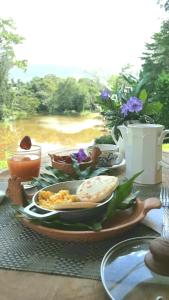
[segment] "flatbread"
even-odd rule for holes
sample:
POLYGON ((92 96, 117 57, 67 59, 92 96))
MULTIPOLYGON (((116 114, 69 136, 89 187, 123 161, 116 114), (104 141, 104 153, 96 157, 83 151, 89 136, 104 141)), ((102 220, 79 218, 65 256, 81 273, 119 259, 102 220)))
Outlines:
POLYGON ((54 210, 71 209, 76 209, 89 208, 93 208, 97 206, 98 204, 99 203, 89 202, 82 202, 78 201, 80 202, 73 202, 62 204, 55 204, 53 208, 54 210))
POLYGON ((90 202, 101 202, 105 199, 109 197, 116 188, 118 186, 119 182, 117 177, 113 176, 103 175, 99 175, 101 176, 96 176, 88 179, 83 182, 78 188, 76 194, 79 200, 83 202, 83 201, 90 202))

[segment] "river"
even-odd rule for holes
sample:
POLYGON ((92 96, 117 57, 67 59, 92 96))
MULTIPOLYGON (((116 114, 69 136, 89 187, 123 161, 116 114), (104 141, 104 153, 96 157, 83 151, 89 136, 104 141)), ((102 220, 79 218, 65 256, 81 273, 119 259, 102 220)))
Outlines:
POLYGON ((50 151, 55 149, 74 148, 79 149, 77 148, 86 147, 94 142, 95 138, 97 138, 104 134, 103 121, 98 114, 94 114, 87 116, 70 116, 37 116, 29 119, 23 120, 18 120, 11 122, 0 122, 0 147, 2 151, 15 148, 22 138, 26 135, 30 136, 34 144, 38 144, 42 146, 42 152, 50 151))

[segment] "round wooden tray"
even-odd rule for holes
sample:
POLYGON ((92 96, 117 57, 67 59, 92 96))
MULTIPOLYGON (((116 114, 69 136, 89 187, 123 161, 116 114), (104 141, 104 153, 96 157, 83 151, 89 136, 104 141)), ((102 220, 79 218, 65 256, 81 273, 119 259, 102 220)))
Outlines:
POLYGON ((23 224, 32 229, 32 230, 49 237, 55 239, 67 241, 99 241, 104 240, 111 237, 119 235, 127 231, 144 218, 148 211, 154 208, 160 208, 160 203, 159 199, 155 198, 149 198, 144 201, 137 199, 135 205, 132 209, 128 209, 121 212, 117 214, 112 218, 111 222, 107 223, 103 229, 99 232, 91 231, 71 231, 52 228, 48 228, 41 225, 34 224, 29 220, 25 218, 20 219, 23 224))

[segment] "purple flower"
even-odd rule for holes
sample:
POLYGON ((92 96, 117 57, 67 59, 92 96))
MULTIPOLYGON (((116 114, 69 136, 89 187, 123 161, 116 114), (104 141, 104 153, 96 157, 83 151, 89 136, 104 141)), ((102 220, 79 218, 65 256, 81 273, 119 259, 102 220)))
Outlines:
POLYGON ((128 107, 128 111, 131 112, 138 112, 142 110, 143 108, 143 102, 139 99, 135 97, 131 97, 127 102, 128 103, 126 103, 128 107))
POLYGON ((121 108, 121 112, 124 116, 125 118, 128 114, 129 110, 129 108, 127 104, 123 104, 121 108))
POLYGON ((88 156, 86 154, 83 149, 78 149, 80 150, 76 153, 73 153, 74 158, 79 162, 77 163, 80 163, 85 160, 86 160, 88 156))
POLYGON ((106 88, 101 92, 101 96, 102 100, 106 100, 110 98, 111 96, 110 91, 106 88))

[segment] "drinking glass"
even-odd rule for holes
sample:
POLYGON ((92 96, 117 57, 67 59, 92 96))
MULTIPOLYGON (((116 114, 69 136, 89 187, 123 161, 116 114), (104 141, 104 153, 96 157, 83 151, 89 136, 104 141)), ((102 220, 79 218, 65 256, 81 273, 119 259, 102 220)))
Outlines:
POLYGON ((41 147, 37 145, 32 145, 30 149, 29 150, 25 150, 20 148, 15 151, 8 152, 7 162, 8 164, 9 172, 11 176, 15 176, 21 178, 24 188, 30 188, 33 186, 31 182, 34 177, 38 177, 39 176, 41 161, 41 147))

